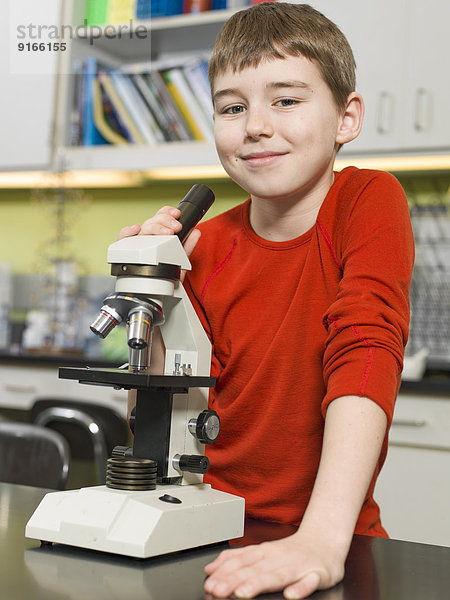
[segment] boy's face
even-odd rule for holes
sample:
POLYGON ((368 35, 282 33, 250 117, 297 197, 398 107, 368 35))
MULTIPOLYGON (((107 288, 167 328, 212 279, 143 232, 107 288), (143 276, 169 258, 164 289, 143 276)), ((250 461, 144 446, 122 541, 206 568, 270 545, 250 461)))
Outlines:
POLYGON ((213 95, 216 145, 220 159, 227 173, 244 189, 251 194, 252 198, 301 200, 307 196, 312 197, 324 191, 324 185, 331 185, 333 165, 338 145, 338 131, 342 119, 328 85, 324 81, 317 65, 302 56, 288 58, 264 61, 255 68, 251 67, 235 73, 229 70, 216 76, 213 95))

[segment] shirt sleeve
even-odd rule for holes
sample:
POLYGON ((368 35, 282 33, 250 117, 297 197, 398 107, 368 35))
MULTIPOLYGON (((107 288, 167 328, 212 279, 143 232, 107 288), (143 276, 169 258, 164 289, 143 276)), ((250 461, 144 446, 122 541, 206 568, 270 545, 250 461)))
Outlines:
POLYGON ((414 258, 414 243, 407 201, 402 188, 394 177, 385 173, 381 173, 372 179, 352 202, 341 220, 342 233, 339 239, 335 240, 337 254, 341 256, 342 275, 337 296, 324 317, 324 324, 328 331, 324 355, 324 378, 327 391, 321 406, 324 417, 328 406, 334 399, 347 395, 355 395, 370 398, 384 410, 390 424, 400 382, 404 350, 408 337, 409 315, 409 290, 414 258))

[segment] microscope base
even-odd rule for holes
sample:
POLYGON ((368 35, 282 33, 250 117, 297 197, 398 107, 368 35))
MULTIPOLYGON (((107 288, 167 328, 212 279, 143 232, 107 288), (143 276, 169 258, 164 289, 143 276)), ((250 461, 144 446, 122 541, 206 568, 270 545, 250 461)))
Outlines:
POLYGON ((244 522, 244 498, 212 489, 209 484, 179 486, 157 486, 156 491, 131 491, 115 490, 102 486, 50 493, 45 496, 26 526, 25 535, 30 538, 140 558, 147 558, 236 538, 243 536, 244 522), (174 502, 171 498, 177 499, 182 502, 174 502))

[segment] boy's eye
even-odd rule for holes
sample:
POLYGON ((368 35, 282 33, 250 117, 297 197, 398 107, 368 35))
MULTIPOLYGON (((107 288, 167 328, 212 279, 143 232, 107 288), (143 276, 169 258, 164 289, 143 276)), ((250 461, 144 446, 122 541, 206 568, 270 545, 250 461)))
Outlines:
POLYGON ((223 112, 226 114, 238 114, 244 111, 244 107, 241 105, 233 105, 233 106, 226 108, 223 112))
POLYGON ((277 105, 284 106, 290 106, 294 105, 298 103, 298 101, 292 98, 283 98, 276 102, 277 105))

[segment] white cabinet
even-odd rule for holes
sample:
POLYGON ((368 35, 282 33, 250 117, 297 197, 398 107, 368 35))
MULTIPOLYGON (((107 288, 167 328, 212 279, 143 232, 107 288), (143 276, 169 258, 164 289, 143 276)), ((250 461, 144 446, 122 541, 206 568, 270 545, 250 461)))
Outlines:
MULTIPOLYGON (((1 78, 0 119, 1 144, 0 149, 0 170, 21 170, 46 168, 50 165, 52 156, 53 124, 55 101, 57 62, 57 53, 47 49, 41 50, 33 50, 33 43, 39 42, 38 38, 28 36, 26 26, 41 24, 49 25, 59 21, 60 0, 46 0, 34 4, 30 1, 22 3, 0 2, 0 22, 2 26, 2 34, 0 38, 0 74, 1 78), (19 53, 18 43, 24 44, 24 49, 19 53)), ((33 29, 31 35, 36 36, 36 30, 33 29)))
POLYGON ((386 150, 399 151, 401 147, 402 129, 402 109, 400 103, 403 88, 406 33, 404 26, 404 19, 406 0, 381 0, 376 3, 370 2, 362 3, 357 0, 316 0, 312 5, 322 12, 339 26, 348 39, 354 53, 356 64, 357 89, 363 96, 365 103, 365 113, 362 131, 358 138, 342 148, 341 154, 370 153, 386 150))
POLYGON ((405 120, 405 146, 412 149, 427 149, 431 150, 448 149, 450 145, 450 75, 449 64, 450 54, 448 38, 450 18, 450 3, 439 0, 430 0, 426 2, 419 0, 408 1, 409 32, 408 43, 406 92, 404 96, 405 120))
POLYGON ((390 435, 388 457, 376 484, 375 497, 380 506, 382 522, 389 534, 393 538, 424 543, 450 546, 450 397, 439 398, 402 394, 398 398, 390 435))
POLYGON ((363 3, 356 0, 316 0, 311 3, 337 24, 346 35, 353 49, 357 65, 357 88, 363 95, 366 107, 363 129, 358 139, 345 146, 340 153, 349 155, 360 154, 436 151, 448 151, 450 144, 450 76, 446 65, 449 58, 447 26, 450 18, 450 5, 442 0, 431 0, 425 3, 420 0, 380 0, 375 3, 363 3))

